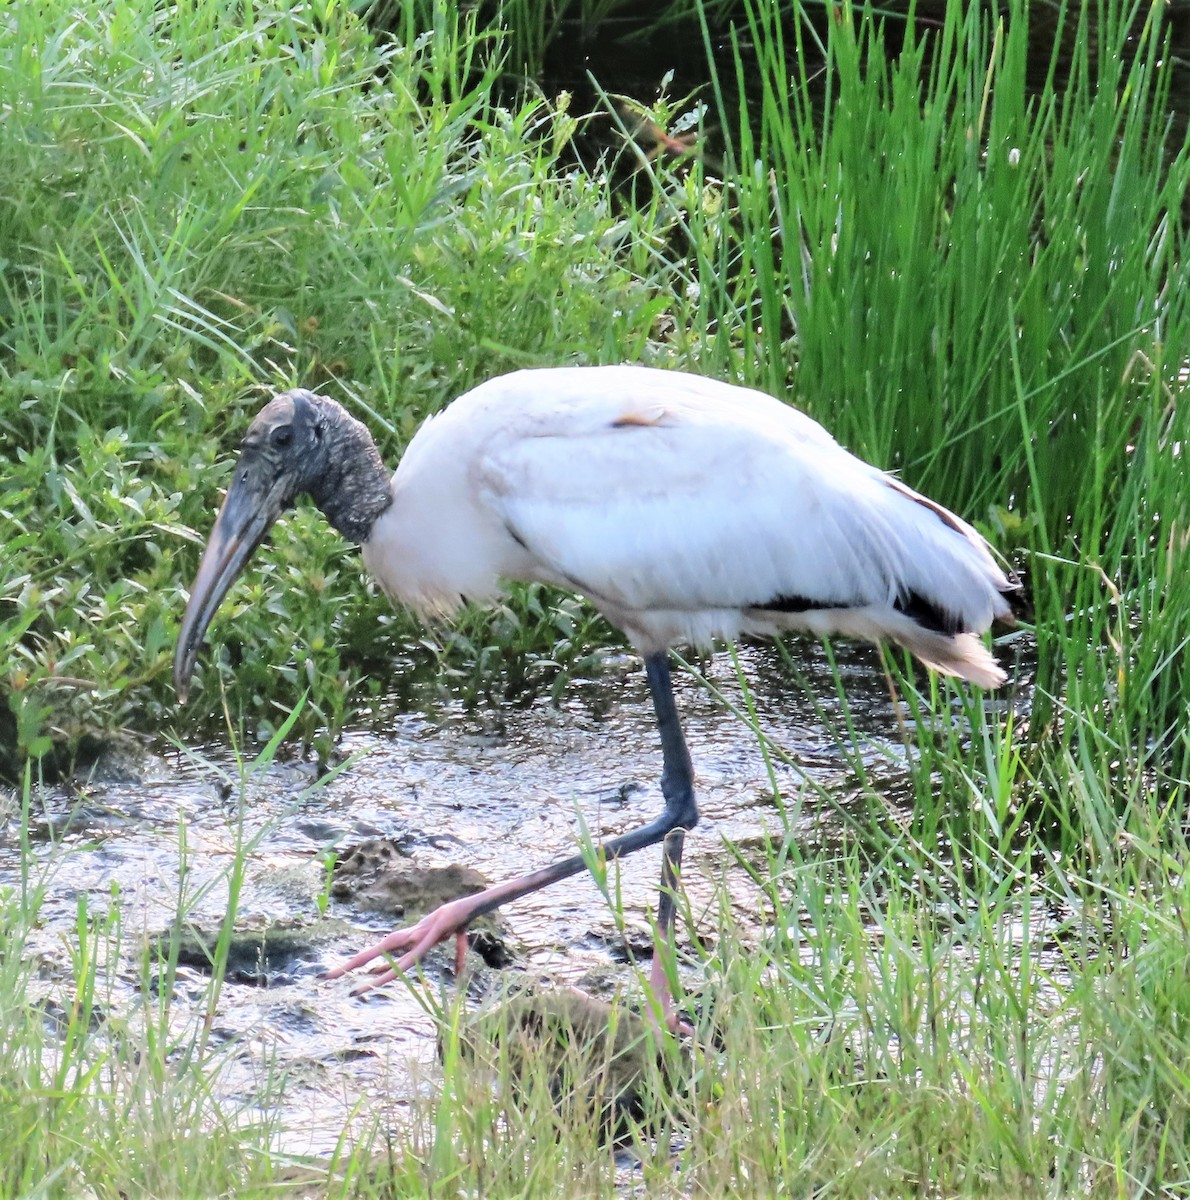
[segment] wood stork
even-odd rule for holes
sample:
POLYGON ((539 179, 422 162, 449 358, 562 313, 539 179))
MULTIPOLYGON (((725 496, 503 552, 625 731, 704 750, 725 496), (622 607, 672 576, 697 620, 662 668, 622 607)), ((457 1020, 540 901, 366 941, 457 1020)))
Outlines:
MULTIPOLYGON (((660 735, 664 810, 655 820, 601 844, 607 859, 664 841, 663 882, 674 878, 683 836, 698 820, 691 761, 676 712, 668 663, 669 647, 788 630, 892 640, 940 672, 992 688, 1006 679, 979 637, 996 619, 1010 621, 1020 585, 998 566, 982 536, 948 510, 847 452, 814 420, 770 395, 689 374, 621 365, 522 370, 484 382, 423 423, 391 477, 367 429, 334 401, 299 388, 272 399, 253 421, 191 590, 175 659, 175 686, 184 700, 205 629, 236 576, 281 513, 307 494, 343 536, 361 545, 365 565, 393 600, 434 618, 495 595, 504 580, 540 581, 584 594, 642 655, 660 735)), ((585 859, 577 854, 486 891, 447 903, 407 929, 398 929, 329 973, 333 978, 382 956, 400 954, 394 969, 376 968, 374 986, 412 967, 434 944, 463 933, 477 916, 583 870, 585 859)))

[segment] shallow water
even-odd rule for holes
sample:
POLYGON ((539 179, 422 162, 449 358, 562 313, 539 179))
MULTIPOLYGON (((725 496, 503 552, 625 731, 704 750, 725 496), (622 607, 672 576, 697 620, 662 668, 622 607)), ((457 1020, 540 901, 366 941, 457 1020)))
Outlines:
MULTIPOLYGON (((522 709, 400 716, 386 732, 355 731, 342 738, 345 769, 322 788, 312 763, 274 763, 241 782, 234 755, 223 745, 160 754, 124 773, 116 762, 81 786, 50 789, 34 798, 31 874, 51 873, 39 925, 24 952, 38 959, 38 999, 59 1000, 71 976, 63 948, 75 940, 81 898, 93 920, 119 903, 123 940, 107 971, 106 1015, 132 1011, 141 1001, 139 964, 144 946, 170 926, 181 907, 197 926, 214 930, 228 907, 228 872, 239 838, 250 845, 236 927, 318 918, 327 883, 325 855, 375 837, 393 838, 420 865, 468 864, 495 882, 575 851, 580 816, 595 837, 625 832, 660 812, 660 755, 643 672, 635 658, 613 659, 599 679, 575 682, 560 708, 544 700, 522 709)), ((840 707, 824 651, 809 642, 797 651, 808 685, 793 680, 772 647, 740 652, 763 730, 797 765, 774 766, 783 804, 776 803, 755 734, 711 692, 738 706, 742 695, 728 654, 705 663, 710 688, 691 674, 677 673, 675 684, 694 762, 703 821, 687 840, 683 883, 693 909, 714 936, 716 884, 725 882, 738 918, 753 923, 757 889, 724 847, 724 839, 746 844, 762 832, 828 839, 858 795, 850 763, 857 752, 881 784, 894 821, 904 789, 900 725, 874 652, 856 648, 838 664, 861 745, 851 749, 831 739, 814 704, 832 716, 840 707)), ((394 919, 330 897, 325 915, 343 921, 342 935, 258 968, 228 973, 211 1036, 227 1057, 215 1091, 228 1110, 275 1123, 277 1145, 295 1153, 328 1153, 352 1124, 400 1123, 400 1111, 434 1074, 435 1031, 414 987, 396 983, 366 1001, 349 996, 354 980, 323 981, 320 973, 394 925, 394 919)), ((510 906, 502 916, 519 971, 600 991, 632 979, 624 942, 647 953, 660 854, 653 848, 620 863, 624 931, 591 880, 583 876, 510 906)), ((200 1023, 209 980, 195 966, 180 966, 171 1017, 178 1031, 200 1023)), ((21 849, 13 838, 0 847, 0 888, 20 886, 21 849)), ((442 958, 428 965, 426 987, 450 988, 442 958)))

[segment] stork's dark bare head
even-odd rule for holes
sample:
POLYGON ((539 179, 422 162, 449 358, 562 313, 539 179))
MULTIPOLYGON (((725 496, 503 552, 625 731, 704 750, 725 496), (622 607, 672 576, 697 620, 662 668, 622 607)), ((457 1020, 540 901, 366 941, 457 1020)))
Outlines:
POLYGON ((341 534, 358 543, 365 541, 375 520, 390 504, 389 479, 368 430, 335 401, 300 388, 277 396, 260 411, 244 437, 237 466, 196 575, 180 631, 174 667, 175 687, 184 700, 205 630, 229 588, 279 516, 302 495, 309 495, 341 534))

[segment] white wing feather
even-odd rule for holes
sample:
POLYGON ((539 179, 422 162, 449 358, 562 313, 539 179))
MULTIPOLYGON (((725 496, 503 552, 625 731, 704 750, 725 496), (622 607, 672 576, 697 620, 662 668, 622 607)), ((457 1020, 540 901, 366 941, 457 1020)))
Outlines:
POLYGON ((672 410, 660 424, 607 427, 578 436, 563 433, 520 440, 489 455, 482 473, 489 503, 498 508, 512 533, 554 577, 618 613, 751 609, 802 597, 817 607, 892 606, 898 597, 916 593, 955 617, 961 629, 983 629, 992 621, 999 572, 984 549, 828 438, 805 439, 801 420, 787 429, 756 429, 749 423, 686 419, 672 410))

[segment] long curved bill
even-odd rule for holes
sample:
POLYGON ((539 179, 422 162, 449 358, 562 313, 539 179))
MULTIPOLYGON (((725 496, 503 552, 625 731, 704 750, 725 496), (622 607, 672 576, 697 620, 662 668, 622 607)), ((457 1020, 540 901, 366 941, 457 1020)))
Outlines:
POLYGON ((193 671, 207 628, 224 597, 257 546, 261 543, 284 508, 273 489, 261 489, 247 472, 238 469, 213 527, 192 587, 180 629, 174 664, 174 683, 180 702, 186 700, 193 671))

